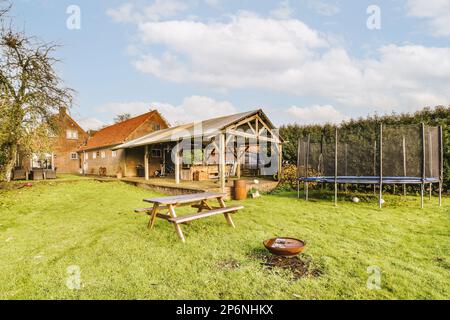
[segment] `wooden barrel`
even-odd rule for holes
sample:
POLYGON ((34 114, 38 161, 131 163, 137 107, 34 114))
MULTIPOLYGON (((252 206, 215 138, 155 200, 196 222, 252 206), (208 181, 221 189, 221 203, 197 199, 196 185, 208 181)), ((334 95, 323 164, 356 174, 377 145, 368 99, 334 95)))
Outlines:
POLYGON ((235 180, 234 183, 234 199, 237 200, 243 200, 247 198, 246 180, 235 180))

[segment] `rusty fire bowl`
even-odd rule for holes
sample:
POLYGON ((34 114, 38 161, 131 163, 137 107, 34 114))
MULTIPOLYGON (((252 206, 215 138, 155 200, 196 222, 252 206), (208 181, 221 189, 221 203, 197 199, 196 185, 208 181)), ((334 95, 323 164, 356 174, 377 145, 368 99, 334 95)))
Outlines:
POLYGON ((291 257, 303 252, 306 245, 304 241, 298 239, 292 238, 279 237, 275 238, 269 239, 263 242, 264 245, 272 254, 280 256, 291 257))

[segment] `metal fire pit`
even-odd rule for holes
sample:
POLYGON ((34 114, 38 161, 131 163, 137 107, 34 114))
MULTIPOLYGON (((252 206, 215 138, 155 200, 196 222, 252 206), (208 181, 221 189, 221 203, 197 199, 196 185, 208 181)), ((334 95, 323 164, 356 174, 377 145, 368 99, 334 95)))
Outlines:
POLYGON ((301 240, 293 238, 281 237, 269 239, 263 242, 264 246, 273 254, 280 256, 291 257, 303 252, 305 246, 305 242, 301 240))

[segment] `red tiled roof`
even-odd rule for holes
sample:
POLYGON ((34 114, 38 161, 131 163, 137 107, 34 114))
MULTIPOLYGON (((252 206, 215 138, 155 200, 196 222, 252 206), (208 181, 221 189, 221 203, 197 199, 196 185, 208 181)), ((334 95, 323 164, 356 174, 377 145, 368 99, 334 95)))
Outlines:
POLYGON ((154 110, 147 113, 141 115, 116 124, 103 128, 96 132, 93 136, 89 138, 86 145, 81 147, 80 150, 88 150, 103 147, 116 145, 125 142, 132 132, 135 130, 148 119, 158 112, 154 110))

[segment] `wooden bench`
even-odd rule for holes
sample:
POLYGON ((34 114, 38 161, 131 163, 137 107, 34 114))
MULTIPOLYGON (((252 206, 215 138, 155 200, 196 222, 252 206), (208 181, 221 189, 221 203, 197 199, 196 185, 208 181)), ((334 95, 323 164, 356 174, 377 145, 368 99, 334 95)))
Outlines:
MULTIPOLYGON (((153 209, 153 207, 148 207, 150 208, 145 208, 135 209, 134 211, 137 213, 145 212, 150 215, 153 209)), ((159 206, 158 209, 161 210, 166 210, 169 208, 166 206, 159 206)))
POLYGON ((241 209, 245 208, 244 207, 240 205, 236 205, 238 206, 232 206, 221 208, 219 208, 211 210, 184 216, 172 218, 167 219, 171 222, 176 223, 178 224, 195 220, 215 215, 220 214, 224 214, 226 215, 230 213, 234 213, 241 209))

